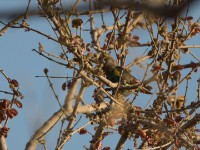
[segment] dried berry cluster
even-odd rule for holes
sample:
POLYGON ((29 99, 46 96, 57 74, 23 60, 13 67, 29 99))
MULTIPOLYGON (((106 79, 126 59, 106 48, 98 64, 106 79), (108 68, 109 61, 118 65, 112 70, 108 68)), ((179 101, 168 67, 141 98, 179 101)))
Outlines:
POLYGON ((8 121, 14 117, 18 115, 18 111, 13 107, 17 106, 18 108, 22 108, 23 105, 22 104, 18 99, 20 98, 21 100, 23 97, 24 96, 20 93, 19 88, 19 84, 17 80, 8 78, 5 73, 1 69, 1 74, 7 79, 11 92, 6 91, 2 91, 3 93, 12 95, 12 99, 10 100, 5 98, 1 99, 0 100, 0 123, 3 124, 3 125, 0 130, 0 134, 5 137, 7 137, 8 132, 10 128, 6 127, 8 126, 8 121))

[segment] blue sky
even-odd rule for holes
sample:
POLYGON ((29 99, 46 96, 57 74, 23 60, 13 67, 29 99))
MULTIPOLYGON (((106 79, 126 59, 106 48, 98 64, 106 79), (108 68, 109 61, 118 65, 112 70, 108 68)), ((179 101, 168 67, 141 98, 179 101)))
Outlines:
MULTIPOLYGON (((18 79, 20 85, 20 89, 25 97, 22 101, 23 105, 23 109, 18 109, 19 113, 17 117, 9 121, 8 127, 11 128, 7 139, 8 147, 11 150, 16 149, 20 150, 24 148, 27 142, 36 129, 41 126, 43 122, 47 119, 55 112, 59 109, 59 107, 49 87, 47 80, 44 78, 35 78, 36 75, 43 75, 43 68, 49 68, 50 74, 59 76, 68 75, 64 68, 50 62, 32 51, 33 48, 38 48, 38 42, 42 43, 45 49, 49 51, 54 52, 58 54, 61 53, 60 45, 32 32, 25 32, 21 29, 9 29, 0 39, 0 68, 2 68, 10 78, 18 79)), ((15 2, 14 1, 2 0, 0 7, 0 12, 8 12, 14 9, 22 8, 26 9, 26 4, 23 0, 15 2)), ((47 22, 42 19, 34 19, 30 21, 31 27, 35 28, 53 36, 55 36, 47 22)), ((86 145, 89 145, 88 141, 91 140, 91 136, 80 137, 77 134, 66 146, 67 148, 82 149, 82 144, 78 144, 80 139, 83 144, 84 139, 86 145)), ((58 133, 59 126, 56 126, 53 130, 53 132, 46 137, 48 138, 47 143, 48 149, 51 149, 55 147, 54 143, 55 144, 58 133)), ((62 102, 63 98, 64 100, 65 93, 62 91, 61 86, 64 80, 59 79, 55 80, 54 85, 57 93, 62 102)), ((9 89, 4 79, 0 75, 0 90, 9 89)), ((109 138, 109 136, 106 144, 110 146, 118 141, 118 137, 114 137, 117 139, 109 138)), ((195 6, 190 9, 190 13, 195 15, 196 19, 198 14, 199 9, 195 6)), ((193 41, 200 46, 199 37, 193 41)), ((198 49, 194 49, 192 52, 196 53, 200 57, 198 49)), ((0 97, 3 98, 7 97, 7 95, 0 93, 0 97)), ((140 73, 137 70, 136 76, 140 77, 140 73)), ((196 92, 197 91, 191 91, 191 95, 196 92)), ((189 61, 188 57, 185 61, 185 62, 189 61)), ((133 145, 127 145, 127 147, 131 147, 133 145)), ((42 149, 39 145, 38 150, 42 149)), ((0 20, 5 21, 5 20, 0 18, 0 20)), ((198 78, 198 74, 195 76, 198 78)), ((139 104, 141 102, 135 102, 139 104)), ((109 20, 109 16, 107 19, 109 20)), ((2 28, 1 24, 0 28, 2 28)))

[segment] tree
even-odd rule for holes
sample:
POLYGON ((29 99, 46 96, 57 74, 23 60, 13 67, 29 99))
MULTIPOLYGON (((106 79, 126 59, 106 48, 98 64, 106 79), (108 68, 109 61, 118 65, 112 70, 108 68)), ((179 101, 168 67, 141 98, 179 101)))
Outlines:
MULTIPOLYGON (((36 131, 26 146, 26 150, 34 150, 39 143, 44 144, 45 149, 45 142, 44 138, 56 124, 61 122, 61 127, 57 139, 57 144, 55 149, 59 150, 76 134, 80 134, 84 139, 84 136, 91 136, 89 143, 81 143, 85 149, 95 150, 100 149, 106 150, 113 149, 123 149, 125 142, 132 141, 130 148, 149 149, 178 149, 182 148, 191 149, 199 149, 198 144, 200 144, 199 125, 200 117, 198 112, 200 101, 199 79, 194 75, 198 73, 199 61, 199 57, 191 52, 190 48, 199 48, 199 45, 189 44, 190 40, 199 36, 200 28, 199 22, 187 14, 181 17, 177 15, 170 19, 165 16, 157 15, 151 11, 145 10, 143 11, 131 9, 124 6, 120 7, 102 8, 102 1, 89 1, 82 2, 77 0, 69 11, 64 11, 62 2, 55 0, 54 1, 38 0, 38 4, 40 11, 40 16, 48 20, 57 38, 55 38, 33 28, 27 22, 29 6, 26 13, 15 18, 7 24, 0 31, 2 36, 8 28, 20 28, 37 33, 60 45, 62 50, 60 55, 55 54, 45 49, 42 43, 39 43, 38 49, 33 49, 33 51, 52 62, 65 67, 68 73, 62 77, 51 76, 48 68, 43 69, 45 76, 37 76, 46 78, 53 93, 60 107, 56 113, 52 112, 52 116, 36 131), (61 86, 66 95, 63 105, 56 94, 51 78, 66 78, 67 80, 61 86), (120 135, 120 139, 115 139, 116 142, 114 147, 102 144, 107 137, 116 135, 120 135), (79 12, 79 6, 82 3, 88 4, 89 11, 79 12), (196 91, 195 100, 189 96, 191 90, 196 91), (83 125, 78 116, 84 116, 87 122, 83 125), (137 72, 134 70, 140 71, 142 76, 137 78, 133 76, 137 72), (93 132, 89 132, 88 126, 93 128, 93 132), (191 62, 186 61, 186 59, 192 56, 191 62), (196 88, 189 83, 196 83, 196 88), (106 20, 106 15, 110 16, 109 20, 106 20), (89 88, 89 92, 85 93, 89 88)), ((6 128, 7 120, 12 118, 17 115, 17 110, 12 107, 15 103, 18 107, 22 105, 15 97, 11 101, 4 99, 0 102, 2 113, 7 117, 1 117, 1 121, 6 123, 0 130, 7 129, 5 134, 1 132, 2 138, 6 137, 8 128, 6 128)), ((18 89, 18 85, 17 80, 9 79, 2 70, 1 72, 7 80, 11 88, 13 97, 22 96, 18 89)), ((174 0, 167 4, 173 7, 181 5, 183 1, 174 0)), ((6 145, 4 140, 1 144, 6 145)))

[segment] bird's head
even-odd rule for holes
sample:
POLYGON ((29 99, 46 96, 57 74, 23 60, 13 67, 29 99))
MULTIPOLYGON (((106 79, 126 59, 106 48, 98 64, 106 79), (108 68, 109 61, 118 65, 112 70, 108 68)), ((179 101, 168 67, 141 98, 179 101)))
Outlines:
POLYGON ((108 72, 107 71, 109 72, 112 71, 116 68, 118 64, 117 63, 111 56, 107 55, 105 55, 102 60, 103 64, 104 63, 102 68, 104 72, 108 72))

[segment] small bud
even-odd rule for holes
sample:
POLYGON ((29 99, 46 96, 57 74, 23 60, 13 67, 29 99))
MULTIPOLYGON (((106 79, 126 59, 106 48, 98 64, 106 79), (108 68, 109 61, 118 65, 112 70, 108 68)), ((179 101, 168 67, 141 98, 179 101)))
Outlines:
POLYGON ((79 130, 79 134, 82 135, 86 134, 87 132, 88 131, 84 128, 82 128, 79 130))
POLYGON ((14 85, 14 87, 18 87, 19 85, 18 81, 14 79, 12 79, 10 83, 14 85))
POLYGON ((82 22, 83 23, 82 19, 78 18, 76 18, 72 20, 72 27, 75 28, 79 28, 77 27, 81 26, 82 22))
POLYGON ((46 67, 44 70, 45 75, 46 74, 48 73, 48 69, 46 67))
POLYGON ((12 119, 13 117, 17 116, 18 113, 16 109, 12 108, 11 108, 7 110, 6 113, 8 117, 12 119))
POLYGON ((133 36, 134 41, 138 41, 139 40, 139 36, 135 35, 136 36, 133 36))
POLYGON ((66 86, 67 86, 65 81, 62 85, 62 90, 66 90, 66 86))
POLYGON ((18 108, 22 108, 22 106, 23 106, 21 102, 16 99, 15 102, 15 103, 18 108))

